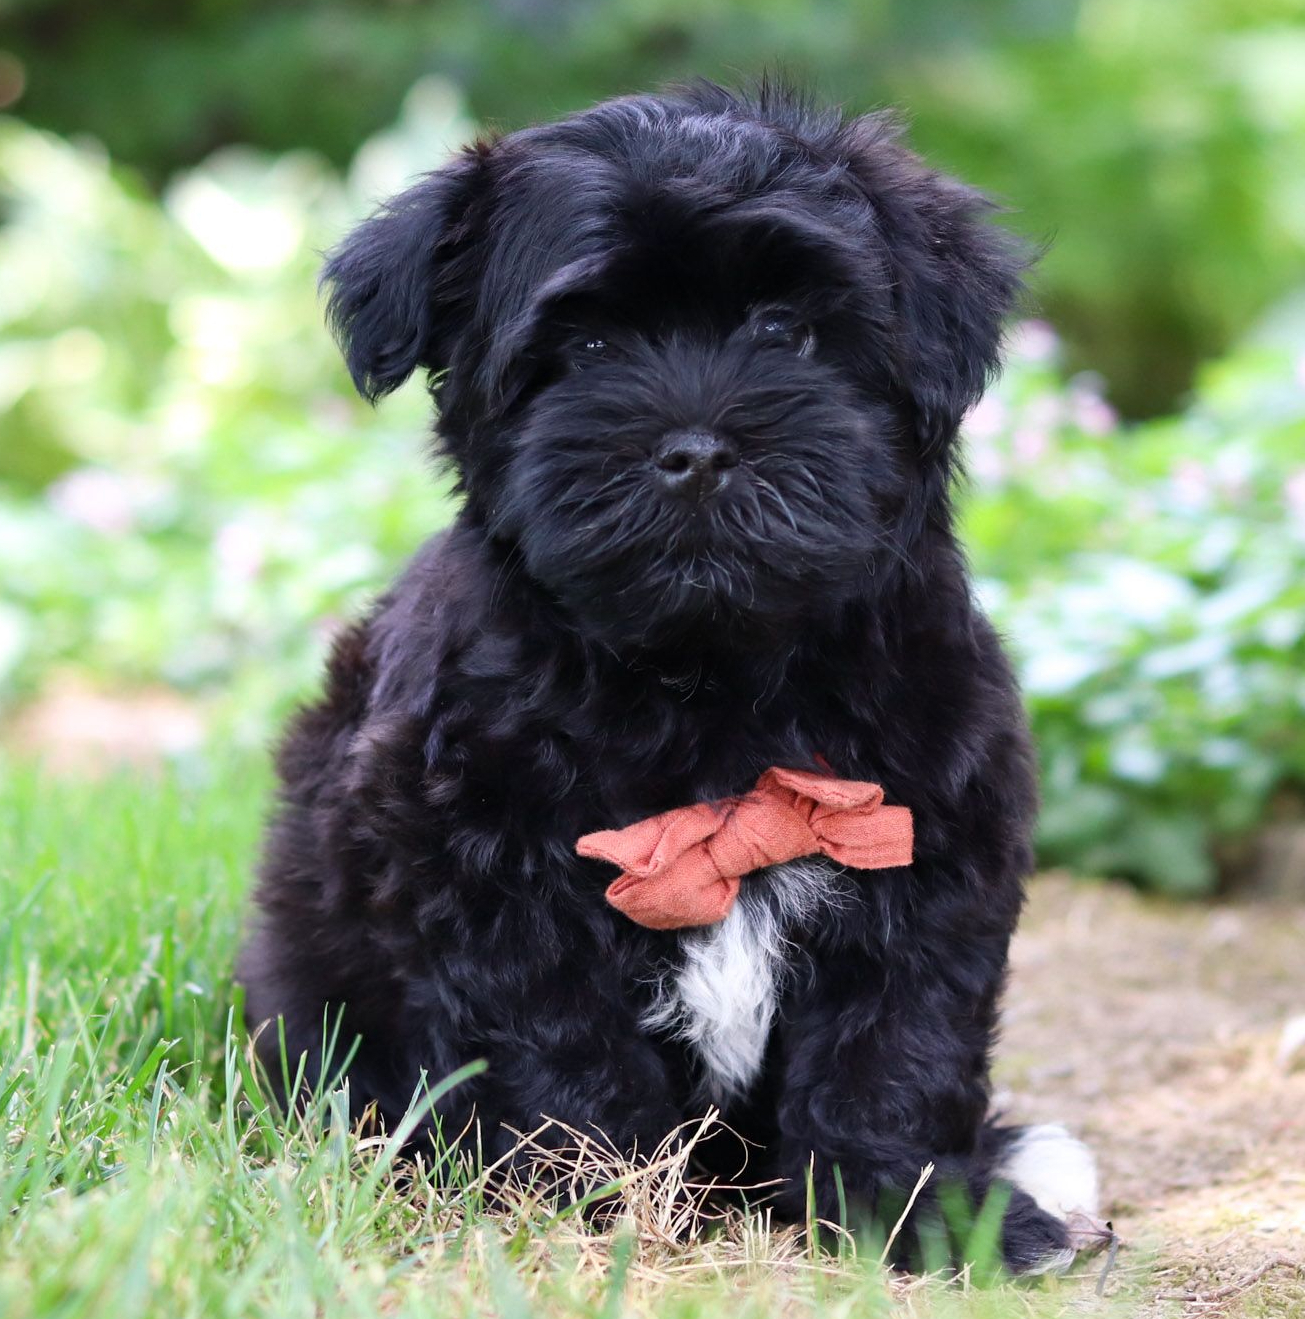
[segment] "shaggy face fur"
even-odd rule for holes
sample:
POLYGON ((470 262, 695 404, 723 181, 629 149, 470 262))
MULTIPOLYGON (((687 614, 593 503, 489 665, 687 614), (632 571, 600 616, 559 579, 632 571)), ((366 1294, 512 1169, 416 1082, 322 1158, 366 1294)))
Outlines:
MULTIPOLYGON (((975 608, 949 510, 958 424, 996 366, 1001 323, 1017 292, 1019 258, 976 194, 926 169, 880 116, 847 121, 773 92, 748 101, 709 85, 621 101, 470 149, 383 208, 343 243, 325 268, 330 314, 359 390, 375 399, 424 368, 439 406, 438 445, 459 473, 465 501, 453 529, 425 544, 393 589, 334 648, 325 698, 296 719, 281 750, 282 798, 262 863, 258 924, 241 963, 251 1025, 282 1015, 290 1053, 320 1069, 323 1019, 343 1009, 343 1039, 361 1038, 349 1072, 352 1102, 394 1123, 420 1083, 482 1058, 489 1069, 445 1098, 439 1116, 446 1133, 478 1120, 485 1157, 497 1158, 545 1115, 602 1132, 623 1151, 649 1150, 712 1097, 752 1148, 746 1181, 780 1178, 778 1212, 803 1216, 810 1173, 818 1215, 895 1213, 926 1162, 981 1202, 1013 1140, 987 1122, 989 1054, 1035 809, 1032 762, 1014 682, 991 628, 975 608), (716 931, 655 932, 633 924, 602 901, 612 868, 574 855, 579 835, 747 789, 769 765, 814 769, 822 758, 839 777, 874 780, 915 815, 916 863, 862 875, 807 862, 746 878, 738 909, 716 931)), ((1067 1246, 1062 1221, 1015 1188, 1005 1213, 1004 1252, 1013 1269, 1039 1268, 1067 1246)), ((920 1228, 938 1220, 930 1187, 912 1217, 920 1228)))

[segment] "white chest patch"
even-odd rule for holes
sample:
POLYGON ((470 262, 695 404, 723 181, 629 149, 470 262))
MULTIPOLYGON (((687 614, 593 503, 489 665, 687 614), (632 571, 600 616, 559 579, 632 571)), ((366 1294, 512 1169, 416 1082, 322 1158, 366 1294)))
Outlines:
POLYGON ((683 963, 659 982, 656 999, 642 1019, 646 1027, 674 1034, 690 1043, 704 1067, 706 1096, 718 1103, 745 1092, 760 1071, 784 981, 792 966, 791 935, 832 899, 831 880, 838 870, 822 858, 808 858, 768 868, 766 872, 744 880, 739 899, 725 920, 714 926, 687 931, 683 937, 683 963), (749 887, 765 884, 764 892, 749 887))

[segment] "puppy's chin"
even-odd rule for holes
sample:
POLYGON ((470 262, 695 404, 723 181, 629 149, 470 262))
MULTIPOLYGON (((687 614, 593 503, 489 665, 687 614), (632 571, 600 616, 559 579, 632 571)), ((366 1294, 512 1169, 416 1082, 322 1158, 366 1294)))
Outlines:
POLYGON ((827 560, 823 571, 809 562, 799 572, 777 573, 758 563, 704 547, 698 553, 673 549, 641 561, 628 558, 600 566, 590 562, 584 574, 563 570, 561 564, 525 560, 528 573, 560 605, 581 635, 618 653, 673 652, 683 658, 724 654, 764 646, 783 646, 815 627, 831 622, 870 578, 865 560, 827 560))
POLYGON ((761 645, 785 646, 801 634, 835 619, 851 600, 868 592, 877 580, 874 545, 890 531, 880 523, 873 503, 848 479, 831 495, 810 479, 772 514, 754 500, 722 498, 711 512, 673 509, 636 483, 606 499, 585 501, 583 516, 575 516, 562 493, 554 500, 538 498, 547 479, 528 479, 533 505, 509 527, 529 578, 558 604, 580 633, 616 652, 678 650, 686 654, 718 654, 761 645))

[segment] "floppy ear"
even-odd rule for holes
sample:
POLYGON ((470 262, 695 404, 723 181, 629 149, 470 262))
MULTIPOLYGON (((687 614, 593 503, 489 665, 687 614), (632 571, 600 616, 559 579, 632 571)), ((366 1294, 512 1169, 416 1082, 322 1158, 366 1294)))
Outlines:
POLYGON ((330 253, 319 283, 328 290, 327 320, 342 349, 358 393, 373 402, 401 385, 419 365, 434 373, 447 369, 455 337, 470 315, 477 285, 477 201, 482 191, 488 146, 467 148, 451 162, 385 204, 330 253))
POLYGON ((977 402, 999 367, 1002 326, 1020 295, 1022 274, 1030 259, 1018 238, 990 222, 995 206, 980 193, 930 169, 899 142, 896 122, 884 115, 870 115, 848 124, 845 138, 850 164, 867 189, 886 248, 897 324, 894 374, 914 409, 916 430, 922 454, 938 454, 950 444, 967 409, 977 402))

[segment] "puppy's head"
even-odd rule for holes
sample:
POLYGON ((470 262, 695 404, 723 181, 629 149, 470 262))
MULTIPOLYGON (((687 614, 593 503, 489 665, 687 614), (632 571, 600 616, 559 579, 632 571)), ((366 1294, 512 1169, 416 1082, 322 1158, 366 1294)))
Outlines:
POLYGON ((579 116, 471 148, 382 209, 344 242, 326 265, 330 315, 359 391, 375 399, 424 367, 440 404, 442 445, 461 473, 470 518, 520 555, 526 572, 588 633, 614 647, 689 645, 791 631, 833 614, 910 566, 930 528, 944 523, 955 431, 996 365, 1001 322, 1017 291, 1020 257, 978 195, 929 170, 897 141, 890 121, 814 112, 783 92, 745 100, 705 84, 674 94, 611 101, 579 116))

